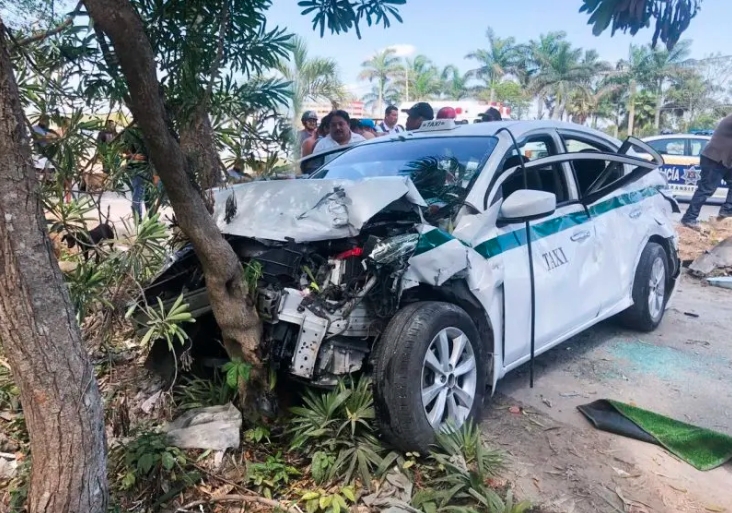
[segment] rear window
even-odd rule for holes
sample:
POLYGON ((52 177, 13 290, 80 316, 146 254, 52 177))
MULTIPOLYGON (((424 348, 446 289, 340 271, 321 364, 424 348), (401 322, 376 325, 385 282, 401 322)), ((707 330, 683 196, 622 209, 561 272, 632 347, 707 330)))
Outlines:
POLYGON ((498 140, 494 137, 431 137, 425 138, 394 139, 384 142, 356 146, 340 155, 320 169, 312 178, 345 179, 355 180, 365 178, 391 176, 409 176, 416 181, 455 186, 466 188, 495 148, 498 140))

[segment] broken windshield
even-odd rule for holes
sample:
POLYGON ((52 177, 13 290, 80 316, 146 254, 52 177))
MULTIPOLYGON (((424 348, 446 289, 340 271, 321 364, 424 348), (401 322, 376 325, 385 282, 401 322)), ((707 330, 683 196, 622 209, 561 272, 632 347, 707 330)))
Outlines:
POLYGON ((391 176, 410 176, 422 194, 427 197, 432 195, 424 191, 434 192, 447 186, 463 189, 467 189, 472 179, 479 171, 496 146, 498 140, 494 137, 427 137, 423 138, 399 138, 384 142, 356 146, 338 156, 314 174, 311 178, 346 179, 356 180, 364 178, 391 176))

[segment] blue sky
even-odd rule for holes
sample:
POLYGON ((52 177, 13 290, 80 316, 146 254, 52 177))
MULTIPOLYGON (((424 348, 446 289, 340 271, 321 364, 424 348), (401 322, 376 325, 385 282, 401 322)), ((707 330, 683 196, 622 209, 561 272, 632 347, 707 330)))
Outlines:
MULTIPOLYGON (((499 37, 513 37, 521 43, 550 31, 564 30, 575 45, 587 48, 595 48, 603 59, 614 61, 626 57, 630 43, 640 44, 650 42, 653 29, 642 30, 634 37, 618 33, 612 38, 608 32, 599 37, 593 35, 585 13, 579 14, 580 0, 409 0, 400 10, 404 20, 403 24, 396 23, 386 30, 381 27, 363 28, 361 41, 354 33, 334 35, 328 33, 321 39, 318 32, 313 31, 310 16, 302 16, 296 0, 275 0, 268 14, 268 24, 286 26, 292 31, 307 38, 311 55, 331 57, 339 63, 343 79, 358 95, 369 91, 368 83, 358 83, 357 76, 362 62, 375 52, 389 46, 396 45, 404 51, 425 54, 440 66, 455 64, 463 71, 471 70, 472 64, 463 57, 471 51, 486 46, 485 30, 490 25, 499 37)), ((701 58, 713 53, 732 54, 732 3, 728 0, 705 0, 699 13, 683 37, 693 39, 692 57, 701 58)))

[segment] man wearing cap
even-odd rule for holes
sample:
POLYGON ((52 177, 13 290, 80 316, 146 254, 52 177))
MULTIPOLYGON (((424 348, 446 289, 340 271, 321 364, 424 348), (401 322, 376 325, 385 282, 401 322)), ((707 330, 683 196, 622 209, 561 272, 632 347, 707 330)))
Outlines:
POLYGON ((375 122, 371 119, 361 119, 359 123, 360 130, 360 134, 367 140, 372 139, 376 137, 376 126, 375 122))
POLYGON ((410 109, 402 110, 408 114, 406 125, 406 130, 409 131, 419 129, 422 123, 425 121, 434 119, 434 111, 430 104, 426 102, 417 102, 410 109))
POLYGON ((450 119, 455 120, 457 115, 455 109, 451 107, 444 107, 439 110, 437 114, 436 119, 450 119))
POLYGON ((499 110, 493 107, 491 107, 484 113, 479 114, 480 120, 482 122, 498 121, 502 121, 502 117, 499 110))
POLYGON ((313 111, 310 110, 303 113, 301 120, 304 128, 298 132, 298 140, 297 138, 298 147, 302 147, 303 142, 309 138, 313 136, 318 126, 318 118, 317 114, 313 111))

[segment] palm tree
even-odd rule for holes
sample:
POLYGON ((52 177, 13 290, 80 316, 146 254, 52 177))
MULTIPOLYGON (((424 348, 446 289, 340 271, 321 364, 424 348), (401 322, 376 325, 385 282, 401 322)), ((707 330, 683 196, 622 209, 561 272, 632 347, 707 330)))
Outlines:
POLYGON ((513 37, 501 38, 495 35, 493 29, 489 27, 486 31, 486 37, 489 43, 487 49, 478 49, 468 54, 466 58, 478 61, 479 67, 470 71, 470 76, 484 81, 489 91, 489 99, 493 103, 495 95, 495 86, 507 75, 514 73, 517 69, 521 61, 521 52, 513 37))
POLYGON ((379 109, 379 102, 381 101, 387 105, 394 105, 400 102, 400 90, 393 84, 388 84, 386 89, 382 91, 379 90, 379 86, 373 84, 371 91, 362 96, 362 101, 364 102, 364 106, 372 112, 372 113, 377 112, 382 115, 383 111, 379 109))
POLYGON ((664 95, 664 86, 667 80, 688 70, 691 41, 687 40, 683 40, 678 42, 674 48, 670 51, 665 49, 657 49, 650 52, 649 57, 650 76, 651 84, 649 84, 656 97, 656 107, 654 121, 654 126, 657 132, 660 128, 660 120, 662 108, 665 102, 664 95))
POLYGON ((390 83, 394 78, 399 69, 400 59, 395 56, 396 50, 392 48, 387 49, 374 55, 372 58, 362 63, 363 69, 359 75, 359 80, 367 80, 370 82, 375 82, 377 97, 376 101, 377 111, 382 114, 385 95, 390 83))
POLYGON ((532 91, 541 97, 551 97, 554 103, 551 115, 551 119, 561 119, 564 114, 573 94, 576 94, 577 90, 587 88, 595 70, 599 65, 596 60, 584 53, 581 48, 574 48, 568 41, 558 41, 555 47, 548 49, 549 51, 536 54, 535 56, 538 69, 532 81, 532 91))
POLYGON ((417 55, 411 60, 406 58, 399 72, 399 78, 396 83, 403 89, 406 100, 413 99, 417 101, 429 100, 436 96, 440 93, 441 86, 440 73, 438 69, 430 59, 423 55, 417 55))
POLYGON ((615 71, 608 73, 612 80, 625 86, 628 91, 627 108, 628 112, 627 131, 628 135, 633 135, 635 126, 635 118, 636 96, 638 92, 638 86, 650 83, 651 79, 651 52, 649 48, 645 46, 641 46, 631 45, 629 51, 629 59, 618 61, 615 71))
POLYGON ((307 45, 304 39, 294 35, 292 42, 292 50, 289 61, 280 62, 277 69, 291 85, 293 118, 293 127, 298 122, 301 115, 304 102, 308 101, 327 100, 331 102, 345 101, 347 94, 339 76, 338 67, 335 61, 331 59, 315 57, 311 58, 308 54, 307 45))
POLYGON ((458 68, 453 65, 447 65, 442 71, 440 75, 441 83, 441 94, 448 99, 455 100, 461 100, 470 97, 473 89, 468 85, 470 81, 471 77, 470 73, 461 74, 458 68))
POLYGON ((533 83, 536 76, 541 70, 545 69, 552 56, 558 51, 560 45, 566 42, 566 33, 561 31, 540 35, 538 40, 531 40, 528 44, 519 46, 518 51, 520 56, 519 63, 516 73, 521 85, 537 96, 537 104, 538 118, 542 120, 544 107, 549 103, 547 97, 543 94, 536 90, 533 83))

